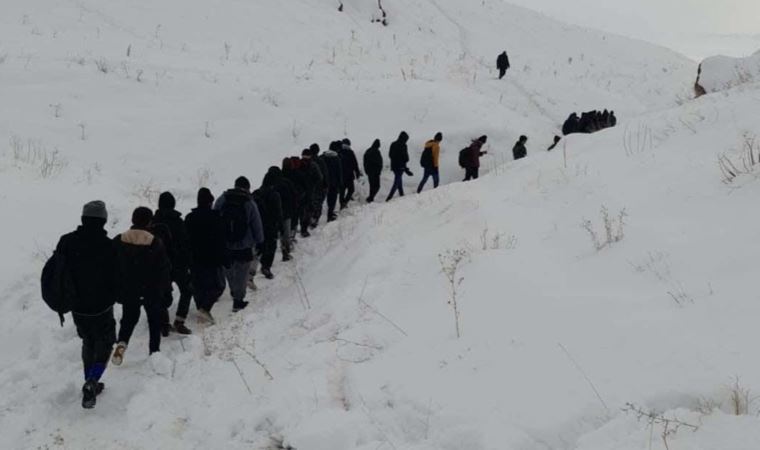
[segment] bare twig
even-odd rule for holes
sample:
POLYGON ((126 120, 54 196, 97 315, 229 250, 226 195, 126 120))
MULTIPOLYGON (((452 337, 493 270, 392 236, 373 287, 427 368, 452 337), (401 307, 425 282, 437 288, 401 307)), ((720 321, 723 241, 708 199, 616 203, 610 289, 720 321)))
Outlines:
POLYGON ((602 405, 609 414, 610 409, 589 377, 585 372, 580 365, 572 356, 563 344, 558 343, 559 348, 565 353, 568 358, 585 379, 602 405))

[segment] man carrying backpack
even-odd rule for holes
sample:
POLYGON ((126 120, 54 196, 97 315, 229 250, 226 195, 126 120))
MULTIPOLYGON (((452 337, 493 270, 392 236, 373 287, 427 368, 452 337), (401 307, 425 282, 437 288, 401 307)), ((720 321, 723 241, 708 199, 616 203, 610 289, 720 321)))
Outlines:
POLYGON ((220 212, 212 209, 214 197, 208 188, 200 188, 197 195, 197 208, 193 209, 185 218, 192 258, 191 271, 196 306, 199 318, 208 324, 214 324, 215 320, 211 314, 212 307, 223 293, 225 286, 224 273, 223 269, 226 262, 226 245, 223 222, 220 212))
MULTIPOLYGON (((168 229, 171 236, 171 250, 169 254, 172 265, 172 282, 177 285, 180 295, 174 323, 168 328, 180 334, 187 335, 192 334, 191 330, 186 327, 185 322, 189 311, 192 294, 192 287, 190 277, 190 267, 191 259, 189 239, 182 214, 175 210, 176 200, 170 192, 164 192, 159 196, 158 208, 155 212, 153 221, 154 225, 164 224, 168 229)), ((165 247, 169 245, 165 240, 165 247)), ((171 291, 168 295, 172 296, 171 291)))
POLYGON ((253 250, 255 246, 264 242, 263 228, 258 208, 250 196, 250 183, 248 179, 241 176, 235 182, 235 187, 223 193, 216 201, 214 209, 221 212, 225 235, 228 258, 228 265, 225 269, 225 274, 233 301, 233 312, 237 312, 247 307, 249 303, 245 301, 249 272, 254 259, 253 250))
POLYGON ((51 296, 65 303, 54 308, 61 314, 70 308, 78 335, 82 340, 82 358, 84 369, 84 384, 82 388, 82 406, 87 409, 95 407, 97 396, 104 390, 104 384, 100 380, 106 369, 116 337, 113 307, 116 300, 118 269, 116 250, 104 227, 107 221, 107 212, 105 204, 101 201, 93 201, 84 205, 81 220, 82 225, 75 231, 61 237, 54 254, 43 273, 43 291, 46 302, 51 296), (60 276, 56 277, 58 281, 46 275, 49 270, 57 271, 60 276), (66 278, 65 284, 60 282, 62 277, 66 278))
POLYGON ((437 188, 439 184, 439 164, 440 144, 442 140, 442 133, 438 132, 433 139, 426 142, 421 158, 421 165, 424 170, 424 174, 416 192, 421 193, 429 177, 433 177, 434 188, 437 188))
POLYGON ((144 308, 148 317, 149 333, 149 352, 152 354, 160 351, 162 316, 165 309, 166 297, 171 288, 171 264, 162 240, 149 231, 153 217, 152 211, 145 207, 138 207, 133 212, 131 229, 119 235, 115 239, 120 271, 120 300, 123 305, 117 344, 111 361, 116 365, 121 365, 131 337, 140 317, 140 309, 144 308))

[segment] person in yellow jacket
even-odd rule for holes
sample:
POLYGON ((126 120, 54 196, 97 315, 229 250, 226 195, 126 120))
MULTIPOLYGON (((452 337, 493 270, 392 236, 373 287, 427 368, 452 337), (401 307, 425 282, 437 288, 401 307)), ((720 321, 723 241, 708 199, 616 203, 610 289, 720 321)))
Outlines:
POLYGON ((432 176, 435 189, 439 184, 439 170, 440 144, 443 138, 442 133, 438 132, 433 139, 426 142, 420 162, 424 170, 424 175, 418 187, 417 193, 420 193, 423 189, 428 179, 432 176))

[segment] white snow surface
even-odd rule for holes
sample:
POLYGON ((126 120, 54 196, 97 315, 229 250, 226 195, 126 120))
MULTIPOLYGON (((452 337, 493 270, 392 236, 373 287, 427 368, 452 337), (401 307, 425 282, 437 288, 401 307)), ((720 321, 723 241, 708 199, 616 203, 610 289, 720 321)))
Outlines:
POLYGON ((623 411, 628 403, 699 428, 682 427, 666 435, 669 450, 755 449, 760 438, 757 404, 750 401, 745 415, 733 415, 730 385, 757 392, 760 367, 756 357, 760 308, 755 287, 760 230, 754 205, 760 192, 753 165, 728 182, 716 161, 723 155, 739 167, 750 137, 759 133, 760 85, 752 83, 689 101, 696 64, 660 47, 555 22, 537 13, 496 1, 384 0, 389 27, 368 22, 377 13, 375 1, 346 1, 343 13, 327 1, 15 0, 6 2, 0 24, 0 133, 8 138, 0 157, 0 200, 4 212, 0 265, 0 433, 4 448, 197 448, 333 450, 664 449, 664 427, 623 411), (422 143, 439 130, 444 133, 441 188, 384 204, 356 205, 297 245, 296 261, 276 264, 274 281, 259 280, 249 310, 232 316, 227 294, 214 309, 218 324, 203 329, 190 319, 193 337, 164 339, 161 354, 147 358, 147 324, 140 323, 122 366, 107 369, 105 391, 94 410, 81 409, 80 342, 69 319, 62 329, 39 297, 38 273, 59 237, 77 226, 82 203, 99 197, 108 203, 110 235, 125 230, 133 207, 154 204, 160 190, 171 189, 187 212, 201 183, 218 193, 243 173, 257 186, 267 167, 311 144, 349 136, 359 154, 378 136, 384 150, 402 128, 410 133, 411 169, 417 172, 422 143), (544 151, 570 111, 614 108, 620 125, 593 135, 572 135, 550 154, 544 151), (490 135, 483 177, 478 182, 458 183, 457 151, 480 134, 490 135), (458 339, 439 255, 453 249, 468 252, 457 273, 462 337, 458 339), (598 234, 605 235, 599 212, 604 205, 613 219, 625 208, 623 240, 597 252, 581 224, 588 219, 598 234), (492 66, 501 49, 508 49, 513 66, 506 79, 498 82, 492 66), (529 159, 511 163, 511 146, 520 134, 529 135, 529 159))
POLYGON ((707 93, 714 93, 734 88, 743 84, 751 84, 760 81, 760 49, 752 55, 746 57, 738 58, 720 55, 711 57, 704 60, 701 64, 701 72, 699 78, 699 85, 703 87, 707 93))

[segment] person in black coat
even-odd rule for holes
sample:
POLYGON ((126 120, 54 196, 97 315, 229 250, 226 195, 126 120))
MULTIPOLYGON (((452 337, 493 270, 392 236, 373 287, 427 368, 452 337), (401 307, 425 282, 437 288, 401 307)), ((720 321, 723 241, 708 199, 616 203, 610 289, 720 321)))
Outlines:
MULTIPOLYGON (((185 335, 191 334, 191 330, 186 327, 185 323, 189 310, 192 297, 192 286, 190 276, 191 255, 189 239, 182 214, 175 210, 176 200, 170 192, 164 192, 159 196, 158 209, 154 212, 153 225, 164 225, 168 228, 171 238, 171 248, 169 254, 172 265, 172 280, 177 286, 180 292, 179 301, 173 326, 169 326, 168 310, 165 319, 165 325, 169 329, 185 335)), ((164 240, 165 245, 169 248, 169 244, 164 240)), ((171 296, 171 292, 167 295, 171 296)))
POLYGON ((506 50, 497 57, 497 67, 499 71, 499 79, 502 79, 505 75, 507 71, 510 67, 509 59, 506 50))
POLYGON ((264 234, 264 242, 258 246, 257 250, 260 257, 259 261, 261 265, 261 273, 268 279, 275 278, 271 271, 277 247, 277 242, 282 225, 282 202, 280 196, 274 187, 274 182, 271 176, 265 176, 261 187, 253 192, 253 199, 258 207, 261 215, 262 223, 264 234))
POLYGON ((318 200, 321 196, 323 185, 324 187, 323 173, 316 161, 318 158, 313 158, 311 149, 305 149, 302 151, 301 166, 301 170, 304 175, 306 190, 304 202, 303 213, 301 220, 301 237, 307 237, 311 236, 307 228, 313 227, 316 214, 315 210, 318 206, 321 210, 321 200, 318 200))
POLYGON ((214 197, 208 188, 200 188, 197 195, 197 207, 186 216, 185 223, 188 234, 191 254, 191 274, 196 306, 199 317, 210 325, 215 322, 211 312, 213 306, 222 294, 225 288, 224 267, 227 262, 226 253, 226 243, 224 226, 220 213, 212 208, 214 197))
POLYGON ((148 317, 149 331, 149 350, 151 354, 160 351, 162 316, 167 292, 171 290, 171 264, 164 245, 160 239, 148 231, 153 217, 152 211, 144 207, 139 207, 133 212, 131 229, 115 237, 114 241, 116 245, 120 270, 120 284, 119 295, 123 307, 117 345, 111 361, 116 365, 120 365, 135 327, 139 320, 141 307, 145 309, 148 317))
POLYGON ((375 139, 370 148, 366 150, 363 156, 363 163, 364 171, 367 175, 369 182, 370 191, 367 199, 367 203, 372 203, 380 189, 380 178, 383 167, 383 158, 380 150, 381 143, 379 139, 375 139))
POLYGON ((331 176, 330 178, 327 165, 324 159, 320 157, 320 148, 318 144, 314 143, 309 148, 310 153, 312 160, 316 163, 321 175, 321 184, 316 190, 313 199, 311 228, 317 228, 323 212, 323 206, 328 194, 330 187, 331 176))
POLYGON ((355 185, 354 181, 362 176, 355 153, 351 147, 351 143, 349 139, 343 139, 338 153, 341 159, 342 167, 342 173, 343 183, 340 195, 340 209, 345 209, 350 201, 353 200, 353 195, 355 191, 355 185))
POLYGON ((341 141, 335 141, 330 144, 328 151, 324 152, 320 158, 325 164, 327 168, 328 188, 327 195, 328 217, 328 222, 335 221, 337 217, 335 210, 338 200, 339 195, 343 187, 343 165, 338 151, 340 151, 342 145, 341 141))
POLYGON ((291 260, 291 223, 297 220, 297 193, 295 184, 283 175, 282 171, 279 167, 273 166, 268 169, 267 174, 264 179, 264 184, 269 184, 276 190, 280 197, 282 209, 282 215, 280 233, 280 245, 283 256, 283 261, 287 261, 291 260))
POLYGON ((89 409, 95 406, 97 395, 102 391, 104 386, 100 380, 106 369, 116 336, 113 306, 117 299, 118 275, 118 261, 115 247, 104 228, 107 221, 107 212, 105 204, 101 201, 93 201, 84 205, 80 226, 74 232, 61 236, 55 251, 66 259, 73 283, 74 293, 71 304, 72 316, 78 335, 82 341, 82 359, 84 370, 84 380, 82 406, 89 409))
POLYGON ((523 135, 519 139, 513 148, 513 154, 514 160, 518 160, 526 157, 527 155, 526 142, 527 144, 528 138, 523 135))
POLYGON ((556 135, 554 137, 553 143, 548 147, 548 151, 551 151, 556 148, 560 141, 561 141, 561 137, 556 135))
POLYGON ((304 172, 300 169, 301 161, 299 157, 288 157, 283 159, 282 166, 282 174, 283 178, 289 181, 293 185, 295 194, 295 210, 293 216, 291 217, 290 232, 291 243, 296 243, 295 239, 300 222, 300 220, 303 215, 304 202, 307 189, 304 172))
POLYGON ((562 129, 563 135, 567 136, 567 135, 579 132, 579 119, 576 113, 574 111, 568 118, 564 123, 562 129))
POLYGON ((404 196, 403 187, 403 174, 413 176, 413 173, 408 169, 407 165, 409 161, 408 146, 409 135, 405 131, 401 131, 398 139, 391 144, 389 151, 389 156, 391 163, 391 169, 394 174, 394 183, 386 201, 390 201, 397 191, 400 196, 404 196))

